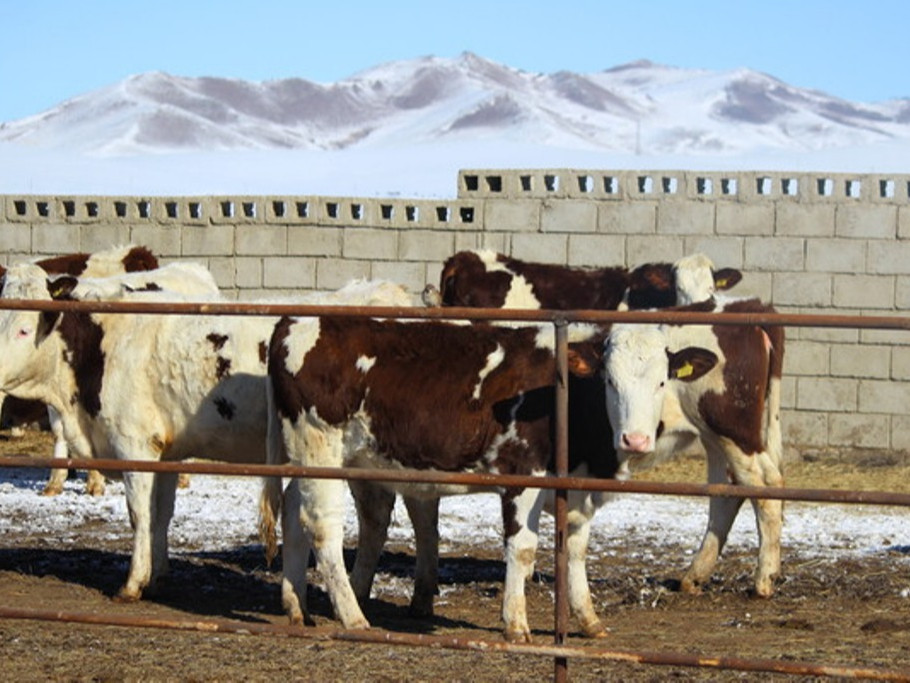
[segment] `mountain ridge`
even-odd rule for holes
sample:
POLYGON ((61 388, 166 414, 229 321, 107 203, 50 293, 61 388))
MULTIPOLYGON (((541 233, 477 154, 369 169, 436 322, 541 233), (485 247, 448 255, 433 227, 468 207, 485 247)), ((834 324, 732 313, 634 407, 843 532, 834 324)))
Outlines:
POLYGON ((105 156, 209 150, 256 149, 331 150, 472 141, 492 139, 598 151, 706 154, 733 154, 758 149, 814 150, 885 142, 893 139, 910 140, 910 98, 872 104, 848 101, 816 90, 792 86, 768 74, 744 68, 720 72, 667 66, 642 59, 584 75, 566 70, 548 74, 527 72, 466 52, 455 58, 430 56, 376 65, 333 83, 320 83, 297 77, 257 82, 208 76, 185 77, 154 71, 130 76, 113 85, 77 96, 32 116, 0 124, 0 141, 105 156))

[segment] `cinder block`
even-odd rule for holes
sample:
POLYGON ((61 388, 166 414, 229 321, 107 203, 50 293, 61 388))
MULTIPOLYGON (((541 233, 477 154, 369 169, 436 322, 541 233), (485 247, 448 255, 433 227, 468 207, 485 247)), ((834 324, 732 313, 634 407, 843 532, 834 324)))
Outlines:
POLYGON ((597 204, 589 201, 561 200, 549 200, 542 203, 540 215, 540 227, 542 232, 561 232, 584 233, 596 231, 598 217, 597 204))
POLYGON ((685 255, 684 246, 684 237, 664 236, 658 239, 652 235, 644 236, 630 235, 626 240, 626 250, 628 261, 627 265, 632 267, 646 263, 663 261, 674 262, 685 255))
POLYGON ((763 270, 779 272, 794 271, 803 271, 805 267, 804 250, 804 240, 800 238, 781 238, 745 237, 745 249, 744 268, 751 270, 763 270))
MULTIPOLYGON (((228 291, 234 291, 238 288, 234 259, 226 257, 217 257, 208 260, 207 267, 214 277, 219 289, 223 292, 228 291)), ((262 284, 258 282, 254 285, 259 286, 262 284)))
POLYGON ((551 263, 565 263, 567 259, 568 247, 568 235, 562 234, 534 234, 514 233, 511 240, 511 256, 524 260, 551 263))
POLYGON ((686 237, 684 242, 686 254, 702 253, 708 256, 718 268, 727 267, 742 269, 743 265, 744 240, 740 237, 691 236, 693 237, 686 237))
POLYGON ((716 231, 717 235, 770 236, 774 234, 775 220, 774 206, 770 204, 760 204, 756 205, 727 201, 718 201, 716 205, 716 231))
POLYGON ((403 230, 399 236, 398 258, 405 261, 429 261, 433 260, 442 261, 452 254, 454 249, 454 234, 450 232, 423 230, 403 230))
POLYGON ((886 346, 874 346, 866 344, 860 345, 831 345, 831 375, 841 377, 874 378, 887 379, 891 373, 891 348, 886 346))
POLYGON ((435 276, 432 280, 427 280, 427 265, 423 262, 416 261, 407 263, 397 262, 383 262, 375 262, 372 266, 371 278, 391 281, 403 286, 416 295, 420 293, 429 281, 438 286, 440 266, 434 266, 435 276))
POLYGON ((906 347, 891 348, 891 373, 890 377, 895 380, 910 381, 910 348, 906 347))
POLYGON ((99 223, 81 226, 81 250, 87 252, 93 252, 105 250, 120 245, 128 244, 130 237, 130 231, 128 225, 104 224, 99 223))
POLYGON ((316 261, 316 277, 315 288, 322 291, 331 291, 336 290, 357 279, 368 279, 370 275, 370 262, 366 260, 346 260, 327 258, 316 261))
MULTIPOLYGON (((871 274, 893 274, 906 275, 910 274, 910 241, 905 241, 893 240, 876 240, 868 242, 868 267, 866 271, 871 274)), ((859 268, 852 272, 861 272, 864 270, 859 268)))
POLYGON ((897 233, 897 207, 892 205, 864 204, 838 204, 835 219, 836 229, 835 234, 840 237, 870 239, 893 239, 897 233))
POLYGON ((304 257, 268 257, 263 259, 262 266, 263 270, 262 275, 263 286, 268 289, 300 290, 316 288, 317 284, 316 272, 317 268, 315 259, 304 257))
POLYGON ((389 229, 363 228, 346 228, 342 230, 343 240, 342 252, 344 259, 389 260, 396 260, 398 253, 398 244, 399 234, 397 230, 389 229))
POLYGON ((258 289, 263 287, 263 259, 256 257, 252 257, 240 256, 233 260, 234 264, 235 278, 235 286, 241 289, 258 289))
MULTIPOLYGON (((129 241, 134 244, 146 246, 155 254, 159 256, 172 257, 180 256, 182 252, 181 245, 181 228, 174 226, 161 226, 153 224, 149 225, 131 225, 129 241)), ((195 255, 187 254, 190 258, 195 255)))
POLYGON ((860 448, 885 449, 889 447, 891 439, 890 426, 890 418, 886 415, 867 415, 838 413, 830 415, 829 422, 829 444, 833 446, 860 448))
POLYGON ((286 226, 273 224, 253 224, 251 225, 240 225, 235 228, 236 252, 240 254, 267 256, 283 256, 287 254, 288 230, 286 226))
POLYGON ((784 370, 788 375, 817 376, 827 375, 830 371, 829 354, 829 345, 821 343, 797 340, 788 340, 786 344, 784 362, 784 370))
POLYGON ((843 308, 870 309, 891 309, 894 305, 895 282, 893 276, 857 275, 835 275, 833 279, 833 302, 836 307, 843 308))
POLYGON ((594 235, 570 235, 568 243, 568 266, 594 266, 598 267, 615 266, 622 266, 626 264, 625 245, 625 236, 596 234, 594 235))
POLYGON ((606 202, 598 205, 598 231, 610 234, 636 235, 643 234, 655 234, 657 229, 657 203, 653 201, 633 201, 620 203, 606 202))
POLYGON ((910 451, 910 416, 906 415, 892 415, 891 422, 891 445, 892 449, 903 451, 910 451))
POLYGON ((774 228, 774 234, 779 236, 804 237, 832 237, 835 233, 835 205, 827 203, 814 203, 780 202, 775 205, 774 228))
POLYGON ((666 200, 658 204, 657 211, 657 233, 672 235, 713 235, 715 230, 715 204, 711 202, 696 202, 673 200, 666 200))
MULTIPOLYGON (((898 208, 898 239, 910 239, 910 207, 906 206, 902 206, 898 208)), ((908 188, 908 194, 910 194, 910 188, 908 188)))
POLYGON ((343 229, 332 226, 314 226, 308 225, 304 226, 290 225, 287 229, 287 254, 293 256, 324 256, 337 257, 341 255, 343 238, 343 229))
POLYGON ((806 270, 810 272, 825 273, 854 273, 863 272, 866 266, 866 252, 867 242, 862 240, 853 240, 832 238, 828 239, 806 240, 806 270))
POLYGON ((839 379, 820 377, 803 377, 797 379, 797 406, 798 410, 844 412, 854 412, 857 406, 858 381, 851 379, 839 379))
POLYGON ((221 224, 202 227, 180 227, 182 251, 183 256, 231 256, 235 255, 234 244, 234 226, 229 224, 221 224))
POLYGON ((906 413, 906 408, 910 403, 910 382, 870 380, 862 380, 859 384, 859 401, 858 408, 860 413, 893 413, 902 414, 906 413))
POLYGON ((28 254, 31 250, 31 236, 32 232, 31 228, 28 224, 20 223, 10 223, 4 224, 0 223, 0 254, 7 255, 11 253, 19 253, 28 254))
POLYGON ((32 228, 32 238, 31 249, 35 256, 49 254, 57 255, 81 251, 81 230, 79 225, 73 224, 37 223, 32 228))
POLYGON ((773 277, 772 296, 775 305, 794 306, 826 307, 831 305, 832 299, 832 277, 826 274, 804 273, 775 273, 773 277))
POLYGON ((821 412, 799 411, 782 411, 781 421, 783 441, 798 450, 802 447, 823 447, 828 445, 828 413, 821 412))
POLYGON ((484 227, 489 230, 517 232, 536 232, 540 229, 542 204, 540 201, 496 199, 486 201, 483 206, 484 227))

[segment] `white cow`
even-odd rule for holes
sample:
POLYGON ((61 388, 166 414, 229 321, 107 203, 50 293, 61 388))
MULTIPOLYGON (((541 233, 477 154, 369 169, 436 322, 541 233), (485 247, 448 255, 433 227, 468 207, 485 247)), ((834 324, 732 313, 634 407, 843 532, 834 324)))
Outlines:
MULTIPOLYGON (((265 462, 266 400, 265 388, 266 350, 276 319, 263 316, 192 316, 55 313, 9 310, 0 317, 0 391, 45 402, 59 412, 66 438, 76 457, 98 457, 140 460, 208 458, 232 462, 265 462)), ((126 472, 123 476, 134 540, 129 576, 117 596, 123 601, 139 600, 167 570, 167 530, 174 508, 176 474, 126 472)), ((3 297, 45 300, 52 298, 44 270, 29 264, 8 269, 3 297)), ((170 292, 137 292, 127 296, 146 301, 173 301, 178 297, 170 292)), ((357 287, 350 303, 369 304, 367 288, 357 287)), ((387 295, 388 287, 376 285, 372 294, 387 295)), ((387 299, 371 303, 387 304, 387 299)))

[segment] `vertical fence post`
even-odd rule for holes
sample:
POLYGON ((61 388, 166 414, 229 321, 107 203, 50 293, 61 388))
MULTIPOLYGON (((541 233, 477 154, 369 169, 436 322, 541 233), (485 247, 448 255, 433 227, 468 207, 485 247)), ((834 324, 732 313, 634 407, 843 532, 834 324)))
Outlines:
MULTIPOLYGON (((568 593, 567 523, 568 501, 568 491, 564 489, 556 489, 555 495, 555 644, 564 645, 567 638, 569 616, 568 593)), ((556 415, 555 472, 558 477, 568 476, 568 390, 569 383, 568 370, 568 325, 565 319, 554 320, 556 336, 556 374, 555 411, 556 415)), ((556 681, 562 682, 567 680, 568 670, 568 660, 564 657, 556 657, 554 677, 556 681)))

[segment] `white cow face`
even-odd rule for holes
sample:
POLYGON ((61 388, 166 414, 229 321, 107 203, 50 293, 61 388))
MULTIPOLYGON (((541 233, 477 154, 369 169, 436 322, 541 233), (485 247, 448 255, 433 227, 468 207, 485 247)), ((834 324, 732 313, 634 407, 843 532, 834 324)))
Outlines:
POLYGON ((688 347, 677 352, 668 351, 666 333, 659 325, 615 325, 606 341, 604 358, 607 412, 614 435, 614 445, 622 460, 652 454, 662 431, 662 415, 673 410, 678 411, 678 402, 674 394, 676 382, 692 382, 707 373, 717 362, 717 356, 711 351, 697 347, 688 347))
MULTIPOLYGON (((0 390, 12 389, 24 379, 23 375, 27 374, 40 343, 56 321, 59 314, 25 310, 1 310, 0 316, 0 390)), ((29 264, 10 267, 6 274, 2 294, 2 299, 18 299, 47 300, 51 298, 48 289, 46 273, 39 267, 29 264)))
POLYGON ((681 259, 674 264, 674 269, 676 285, 677 305, 683 306, 706 301, 714 296, 716 292, 730 289, 742 279, 742 275, 740 271, 730 268, 715 270, 714 265, 708 257, 702 254, 694 254, 681 259))

